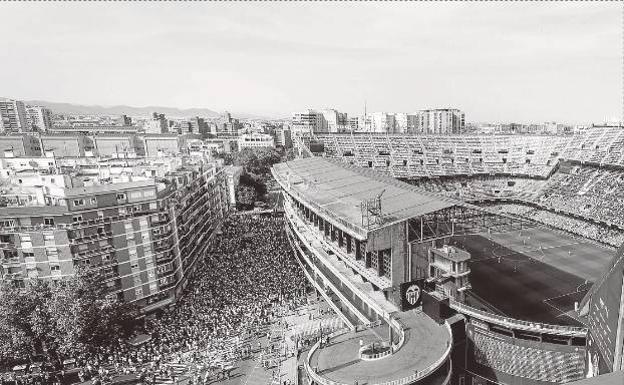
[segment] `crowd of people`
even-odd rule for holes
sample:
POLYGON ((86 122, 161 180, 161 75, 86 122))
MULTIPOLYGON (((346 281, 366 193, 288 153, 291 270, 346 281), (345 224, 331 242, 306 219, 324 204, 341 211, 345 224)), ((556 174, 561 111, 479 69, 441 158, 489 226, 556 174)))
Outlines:
POLYGON ((411 182, 421 189, 438 194, 456 198, 461 200, 483 204, 509 214, 517 215, 588 238, 613 247, 618 247, 624 243, 624 171, 600 168, 593 166, 563 165, 548 180, 532 179, 508 176, 481 176, 438 179, 423 179, 411 182), (491 201, 502 201, 492 205, 491 201))
MULTIPOLYGON (((79 382, 90 381, 94 384, 106 383, 114 376, 138 377, 142 383, 153 384, 159 379, 176 380, 176 367, 186 366, 195 370, 190 374, 192 383, 203 383, 229 375, 235 362, 257 348, 243 343, 253 337, 263 335, 268 324, 274 321, 278 309, 294 309, 306 299, 306 281, 292 253, 285 234, 283 218, 274 216, 233 215, 224 221, 222 229, 208 255, 201 261, 189 283, 186 291, 175 305, 156 316, 147 318, 136 334, 148 337, 138 347, 129 341, 117 340, 95 352, 91 352, 77 357, 79 382)), ((56 383, 54 379, 47 383, 56 383)))
POLYGON ((497 203, 488 205, 488 208, 496 210, 500 212, 526 218, 546 225, 555 228, 614 247, 618 247, 624 243, 624 232, 618 229, 609 227, 589 221, 575 218, 570 216, 553 212, 529 205, 513 203, 497 203))
POLYGON ((614 170, 585 166, 576 166, 553 175, 543 193, 538 197, 537 202, 546 207, 614 225, 624 226, 624 194, 622 193, 624 185, 624 173, 620 170, 614 170))

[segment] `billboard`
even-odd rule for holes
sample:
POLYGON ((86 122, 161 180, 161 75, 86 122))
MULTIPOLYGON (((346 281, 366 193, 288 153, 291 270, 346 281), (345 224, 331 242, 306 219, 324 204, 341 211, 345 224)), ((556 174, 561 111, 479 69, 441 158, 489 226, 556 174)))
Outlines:
POLYGON ((410 310, 419 307, 422 303, 422 297, 423 291, 424 279, 419 279, 413 281, 402 283, 400 287, 401 299, 401 310, 404 311, 410 310))

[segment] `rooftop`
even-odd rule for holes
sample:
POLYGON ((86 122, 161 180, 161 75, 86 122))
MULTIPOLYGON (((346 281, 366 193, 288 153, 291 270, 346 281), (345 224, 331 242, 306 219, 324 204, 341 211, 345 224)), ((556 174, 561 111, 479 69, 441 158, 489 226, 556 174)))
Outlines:
POLYGON ((66 206, 17 206, 15 207, 0 207, 0 218, 16 218, 36 216, 45 216, 47 215, 52 216, 61 215, 69 211, 66 206))
POLYGON ((463 250, 456 248, 452 246, 445 245, 445 246, 436 249, 432 249, 432 252, 439 254, 449 259, 454 261, 459 262, 465 261, 470 259, 470 254, 463 250))
POLYGON ((91 196, 95 194, 99 194, 113 192, 121 192, 125 190, 146 187, 154 187, 156 182, 152 179, 145 180, 141 180, 129 182, 117 183, 103 184, 65 189, 65 197, 70 198, 81 196, 91 196))
POLYGON ((391 224, 457 205, 456 201, 426 193, 410 185, 376 171, 364 168, 352 167, 343 163, 318 157, 312 157, 278 164, 273 167, 274 173, 282 184, 286 186, 290 185, 290 190, 302 196, 306 199, 364 232, 384 227, 391 224), (381 195, 381 210, 383 218, 382 222, 371 226, 367 229, 362 223, 362 216, 361 205, 364 201, 372 199, 381 195))

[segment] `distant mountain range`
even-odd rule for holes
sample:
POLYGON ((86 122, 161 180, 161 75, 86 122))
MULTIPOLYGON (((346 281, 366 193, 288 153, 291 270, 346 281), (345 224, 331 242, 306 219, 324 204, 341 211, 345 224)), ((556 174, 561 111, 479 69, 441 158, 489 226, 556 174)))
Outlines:
MULTIPOLYGON (((208 118, 214 118, 220 116, 220 113, 206 108, 197 108, 181 109, 170 107, 155 106, 137 107, 122 105, 112 106, 84 105, 43 101, 37 100, 23 101, 28 105, 39 105, 47 107, 55 113, 75 115, 120 115, 124 114, 130 116, 149 116, 154 112, 165 114, 168 118, 185 118, 197 116, 208 118)), ((268 117, 249 114, 242 114, 232 113, 233 118, 254 119, 269 119, 268 117)))

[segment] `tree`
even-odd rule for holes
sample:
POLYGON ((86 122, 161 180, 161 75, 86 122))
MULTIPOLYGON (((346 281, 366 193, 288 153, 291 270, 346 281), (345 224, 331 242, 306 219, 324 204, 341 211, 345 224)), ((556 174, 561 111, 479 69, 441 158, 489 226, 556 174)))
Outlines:
POLYGON ((7 281, 0 281, 0 359, 3 361, 19 358, 27 357, 32 353, 36 343, 30 323, 30 316, 32 309, 26 295, 26 291, 18 289, 11 283, 7 281))
POLYGON ((52 332, 57 343, 59 353, 66 356, 74 354, 79 351, 90 350, 114 342, 116 338, 128 336, 128 326, 136 312, 132 306, 120 302, 116 299, 107 298, 106 286, 101 275, 96 270, 79 270, 75 276, 54 288, 54 294, 49 304, 50 312, 55 315, 52 332))
POLYGON ((243 167, 246 172, 252 174, 259 175, 263 177, 268 177, 270 173, 270 168, 276 163, 280 162, 282 157, 280 152, 273 148, 259 148, 257 149, 245 148, 234 155, 234 164, 243 167))
POLYGON ((6 281, 0 282, 0 362, 15 359, 26 359, 36 353, 44 353, 50 357, 69 356, 115 342, 118 337, 125 337, 129 334, 136 311, 135 307, 107 297, 107 290, 101 274, 96 270, 79 270, 74 276, 55 284, 41 280, 30 280, 25 289, 18 288, 6 281))

